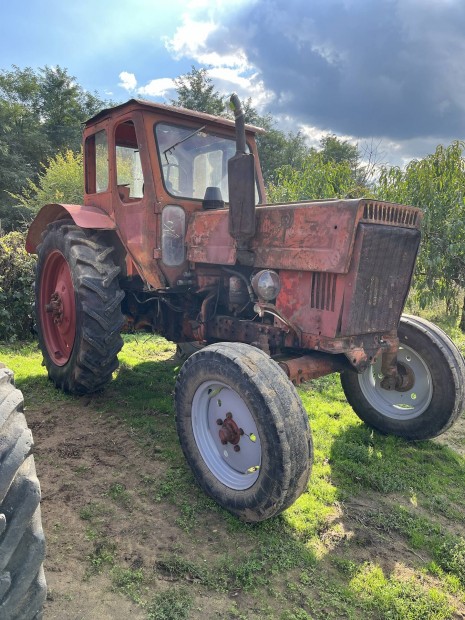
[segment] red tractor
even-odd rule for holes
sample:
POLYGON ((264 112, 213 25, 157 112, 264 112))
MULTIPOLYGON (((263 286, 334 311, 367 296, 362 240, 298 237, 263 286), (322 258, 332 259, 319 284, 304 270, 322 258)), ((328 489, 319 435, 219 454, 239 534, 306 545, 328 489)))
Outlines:
POLYGON ((271 517, 292 504, 307 486, 312 458, 312 445, 308 419, 294 385, 338 370, 348 401, 363 421, 380 431, 414 439, 431 438, 447 430, 464 407, 464 361, 455 346, 439 328, 419 318, 402 315, 419 247, 422 212, 415 208, 365 199, 327 200, 267 205, 255 140, 258 129, 245 125, 239 99, 231 96, 236 122, 179 108, 135 100, 101 112, 87 122, 84 131, 85 193, 82 205, 50 204, 43 207, 28 231, 27 250, 37 252, 36 309, 39 339, 49 376, 58 387, 77 395, 102 389, 117 367, 123 326, 154 331, 185 348, 185 343, 195 343, 197 351, 182 365, 175 389, 176 421, 182 449, 201 487, 225 508, 249 522, 271 517))

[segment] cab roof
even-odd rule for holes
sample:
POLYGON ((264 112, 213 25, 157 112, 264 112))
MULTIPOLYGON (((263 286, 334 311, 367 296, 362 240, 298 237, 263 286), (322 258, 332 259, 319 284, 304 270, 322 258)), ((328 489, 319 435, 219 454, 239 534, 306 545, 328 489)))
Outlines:
MULTIPOLYGON (((85 126, 87 127, 107 117, 110 117, 113 113, 120 114, 131 108, 153 111, 158 111, 175 115, 178 117, 193 118, 226 126, 231 128, 235 126, 234 121, 226 118, 192 110, 180 107, 167 105, 139 99, 133 98, 122 104, 102 110, 85 122, 85 126)), ((264 129, 250 125, 246 125, 246 131, 254 133, 264 133, 264 129)))

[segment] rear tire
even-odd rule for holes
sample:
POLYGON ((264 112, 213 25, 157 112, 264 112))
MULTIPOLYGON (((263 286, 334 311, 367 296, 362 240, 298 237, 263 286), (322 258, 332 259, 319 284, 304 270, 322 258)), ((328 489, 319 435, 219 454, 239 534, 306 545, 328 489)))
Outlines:
POLYGON ((431 322, 415 316, 402 315, 398 329, 399 345, 398 363, 413 377, 413 383, 410 388, 403 391, 386 390, 381 387, 381 358, 361 374, 348 370, 341 374, 341 383, 348 401, 356 413, 364 422, 385 434, 392 434, 410 439, 418 440, 432 438, 446 431, 457 419, 464 409, 465 395, 465 366, 463 358, 455 345, 443 331, 431 322))
POLYGON ((42 607, 46 597, 46 586, 43 568, 43 563, 45 552, 45 542, 41 521, 40 504, 40 488, 35 469, 34 459, 31 453, 33 443, 32 436, 23 413, 23 398, 21 392, 14 387, 12 372, 4 368, 0 368, 0 618, 7 620, 37 620, 42 617, 42 607))
POLYGON ((71 393, 82 394, 97 391, 107 384, 118 365, 117 355, 123 345, 120 330, 124 322, 120 304, 125 294, 120 289, 118 279, 120 268, 115 265, 111 257, 114 248, 106 243, 101 232, 83 230, 69 221, 59 221, 49 225, 38 248, 38 257, 35 288, 37 327, 39 342, 49 376, 58 388, 71 393))
POLYGON ((182 449, 197 481, 204 491, 226 509, 245 521, 256 522, 275 516, 291 505, 307 487, 312 459, 312 445, 308 418, 296 390, 279 366, 260 350, 245 344, 231 343, 219 343, 206 347, 192 355, 182 367, 176 384, 175 395, 177 428, 182 449))

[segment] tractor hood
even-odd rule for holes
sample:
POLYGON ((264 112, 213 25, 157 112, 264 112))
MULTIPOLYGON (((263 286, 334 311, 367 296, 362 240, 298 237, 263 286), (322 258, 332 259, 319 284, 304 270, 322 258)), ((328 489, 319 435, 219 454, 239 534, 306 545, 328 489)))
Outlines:
MULTIPOLYGON (((249 248, 253 254, 253 268, 281 269, 341 273, 348 273, 357 226, 361 222, 397 227, 419 229, 422 216, 421 209, 365 199, 313 201, 256 207, 256 231, 249 248)), ((188 229, 187 241, 188 259, 193 262, 232 265, 236 263, 236 245, 228 230, 228 210, 201 211, 193 214, 188 229)))

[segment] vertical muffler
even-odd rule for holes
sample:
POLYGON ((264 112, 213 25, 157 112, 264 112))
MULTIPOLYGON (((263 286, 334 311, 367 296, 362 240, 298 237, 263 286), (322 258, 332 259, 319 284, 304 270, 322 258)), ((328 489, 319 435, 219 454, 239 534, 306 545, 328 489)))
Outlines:
POLYGON ((235 116, 236 142, 236 153, 228 162, 229 215, 229 232, 236 242, 237 263, 253 266, 254 256, 250 249, 250 243, 255 233, 255 166, 253 153, 247 153, 244 113, 239 98, 235 92, 230 96, 230 104, 235 116))

